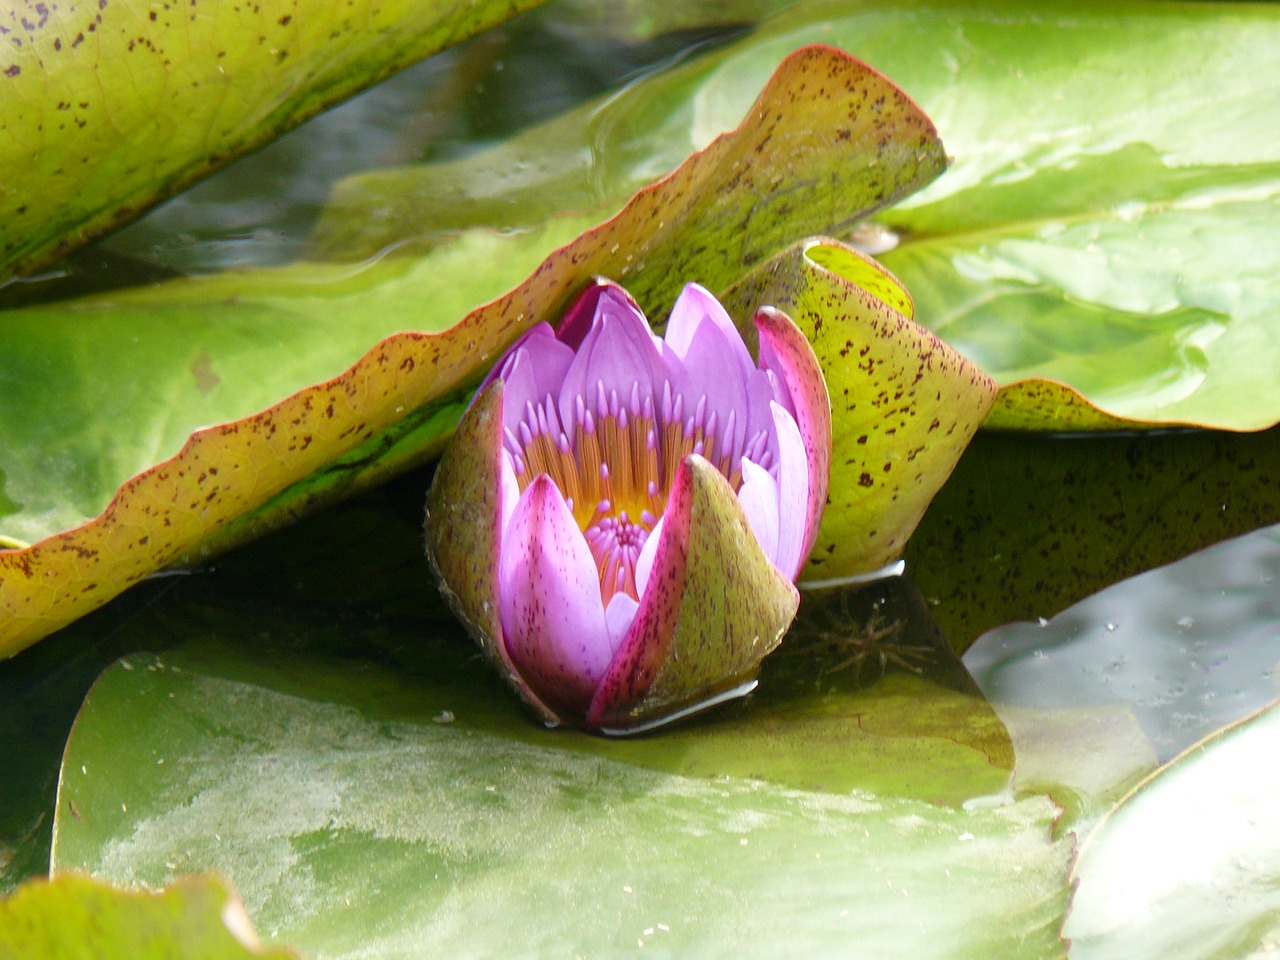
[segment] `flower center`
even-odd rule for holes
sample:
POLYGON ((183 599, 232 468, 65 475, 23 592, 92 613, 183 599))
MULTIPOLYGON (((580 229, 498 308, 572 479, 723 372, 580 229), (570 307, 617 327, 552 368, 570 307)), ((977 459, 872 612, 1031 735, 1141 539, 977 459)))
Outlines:
POLYGON ((554 399, 548 394, 541 404, 527 403, 516 428, 506 427, 505 440, 521 491, 540 474, 547 474, 561 491, 598 565, 602 602, 606 605, 617 591, 639 599, 634 570, 644 544, 664 513, 672 481, 680 462, 690 454, 700 454, 720 470, 736 492, 742 484, 740 460, 744 455, 768 469, 767 434, 761 429, 734 451, 737 411, 729 412, 721 434, 718 413, 708 410, 705 395, 690 406, 665 383, 660 403, 634 387, 626 400, 598 380, 593 404, 581 396, 575 398, 567 427, 554 399), (731 439, 728 443, 717 443, 720 435, 731 439))

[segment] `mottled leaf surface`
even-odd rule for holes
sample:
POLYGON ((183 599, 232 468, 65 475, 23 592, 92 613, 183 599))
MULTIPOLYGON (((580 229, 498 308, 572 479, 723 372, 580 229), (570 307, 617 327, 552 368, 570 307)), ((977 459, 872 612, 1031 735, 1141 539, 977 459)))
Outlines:
POLYGON ((1253 434, 1186 432, 1146 435, 1055 438, 996 431, 980 431, 934 501, 907 548, 907 570, 930 602, 944 631, 957 650, 964 650, 984 631, 1006 623, 1048 617, 1117 581, 1171 562, 1224 539, 1280 522, 1280 429, 1253 434))
MULTIPOLYGON (((617 744, 540 730, 513 713, 505 722, 454 673, 447 683, 325 665, 297 654, 246 658, 205 646, 130 658, 107 672, 91 693, 71 740, 59 802, 60 812, 55 839, 54 870, 83 869, 114 878, 157 883, 177 873, 215 867, 235 881, 258 927, 323 956, 389 956, 425 945, 447 953, 616 952, 640 945, 686 953, 714 941, 743 956, 776 956, 784 944, 812 956, 861 945, 879 956, 1057 957, 1072 843, 1049 839, 1056 808, 1044 797, 970 808, 863 790, 785 786, 769 775, 776 763, 804 762, 804 752, 789 749, 788 717, 778 715, 774 748, 751 753, 762 777, 722 772, 750 759, 724 742, 712 761, 713 728, 674 744, 667 737, 617 744), (677 758, 680 747, 701 744, 705 775, 682 775, 625 761, 653 749, 677 758)), ((853 758, 831 751, 822 762, 845 768, 843 783, 860 782, 853 758)), ((928 775, 923 754, 895 772, 909 784, 912 770, 928 775)), ((516 700, 497 687, 500 711, 516 700)), ((277 632, 285 624, 266 620, 254 628, 277 632)))
POLYGON ((32 271, 131 219, 228 161, 413 61, 439 51, 536 4, 540 0, 394 0, 377 4, 366 0, 277 0, 213 6, 175 3, 157 5, 139 0, 67 0, 56 4, 21 0, 0 10, 0 95, 6 107, 0 117, 0 165, 7 171, 0 199, 0 276, 32 271))
POLYGON ((186 960, 289 960, 298 956, 286 948, 261 946, 238 897, 218 877, 184 878, 162 890, 122 889, 72 872, 53 879, 31 881, 0 903, 0 956, 10 960, 45 958, 49 960, 93 960, 119 957, 134 960, 163 960, 180 957, 186 960))
MULTIPOLYGON (((95 410, 90 441, 134 454, 123 469, 92 449, 73 451, 64 473, 93 478, 76 508, 88 516, 110 498, 100 517, 66 530, 67 509, 38 466, 59 433, 46 419, 24 416, 44 395, 33 390, 27 371, 34 369, 46 383, 58 379, 58 365, 96 363, 82 330, 61 320, 65 339, 21 337, 16 330, 48 318, 53 309, 15 310, 15 341, 28 350, 51 351, 8 368, 15 384, 0 422, 14 437, 0 437, 0 446, 16 454, 5 478, 6 498, 18 507, 14 539, 25 540, 43 525, 46 539, 26 549, 0 552, 0 600, 9 616, 0 623, 0 650, 9 654, 101 603, 140 578, 189 553, 202 541, 342 456, 345 486, 358 483, 357 471, 394 445, 408 417, 430 418, 436 404, 474 381, 512 338, 537 320, 555 317, 588 278, 599 273, 623 281, 651 315, 660 315, 690 279, 718 289, 785 243, 892 202, 936 176, 945 163, 940 143, 926 117, 883 77, 837 50, 812 46, 789 57, 740 128, 691 158, 669 177, 636 195, 616 217, 571 239, 588 225, 557 220, 546 232, 523 236, 525 264, 495 256, 479 261, 457 246, 444 252, 459 273, 441 275, 432 261, 380 262, 369 271, 305 265, 261 273, 183 282, 122 297, 155 330, 175 316, 186 321, 135 351, 113 329, 115 365, 98 380, 97 394, 112 402, 112 386, 132 383, 148 352, 162 351, 185 396, 196 395, 195 412, 160 402, 168 385, 148 379, 141 388, 153 397, 152 418, 128 426, 97 417, 99 405, 85 395, 67 399, 66 417, 82 426, 84 410, 95 410), (337 281, 349 311, 387 329, 442 330, 390 336, 336 378, 310 387, 288 377, 297 393, 258 414, 198 431, 167 461, 168 443, 209 418, 202 398, 222 383, 224 358, 239 357, 267 384, 282 386, 269 372, 278 352, 258 349, 274 337, 271 319, 283 313, 286 329, 317 308, 315 280, 337 281), (463 311, 455 306, 477 287, 464 283, 436 304, 413 281, 447 289, 460 274, 484 286, 494 263, 499 275, 537 267, 527 281, 448 326, 463 311), (219 315, 219 327, 235 332, 238 325, 208 299, 219 289, 256 333, 216 356, 204 343, 207 328, 190 314, 219 315), (867 171, 860 177, 836 176, 847 167, 867 171)), ((372 338, 361 333, 320 347, 326 362, 372 338)), ((88 314, 116 309, 114 296, 79 305, 88 314)), ((223 396, 224 408, 240 406, 237 374, 223 396)), ((433 452, 428 438, 415 434, 417 456, 433 452)), ((476 243, 498 243, 487 230, 476 243)))
POLYGON ((871 259, 836 241, 810 240, 777 256, 744 278, 725 296, 731 310, 744 317, 760 305, 772 304, 788 314, 811 341, 826 379, 832 407, 832 454, 827 504, 815 546, 801 574, 802 587, 871 572, 899 559, 913 530, 996 399, 996 385, 985 373, 913 319, 912 299, 895 277, 871 259))

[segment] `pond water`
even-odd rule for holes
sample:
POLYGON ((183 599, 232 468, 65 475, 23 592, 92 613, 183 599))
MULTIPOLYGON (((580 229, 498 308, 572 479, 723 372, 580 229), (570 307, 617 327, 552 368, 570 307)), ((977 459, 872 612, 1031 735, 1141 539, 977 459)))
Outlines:
POLYGON ((1052 618, 1036 623, 1014 623, 986 633, 965 653, 964 661, 982 690, 997 708, 1030 707, 1041 709, 1122 706, 1132 711, 1162 762, 1168 760, 1219 728, 1266 705, 1280 695, 1280 527, 1273 527, 1211 547, 1174 564, 1151 571, 1107 588, 1052 618))

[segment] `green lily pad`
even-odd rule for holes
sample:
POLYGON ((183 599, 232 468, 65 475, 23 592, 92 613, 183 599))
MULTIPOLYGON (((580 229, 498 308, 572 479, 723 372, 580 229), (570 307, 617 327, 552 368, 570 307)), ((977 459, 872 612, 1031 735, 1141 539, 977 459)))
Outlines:
POLYGON ((1280 947, 1280 816, 1274 799, 1280 787, 1280 770, 1272 761, 1280 747, 1280 710, 1274 705, 1207 738, 1140 785, 1087 837, 1074 873, 1078 881, 1065 931, 1072 941, 1071 957, 1086 960, 1152 955, 1184 960, 1265 955, 1280 947))
POLYGON ((298 4, 295 0, 266 0, 213 17, 179 4, 159 8, 142 0, 105 0, 95 5, 29 4, 4 12, 3 90, 7 107, 1 128, 0 161, 7 173, 0 204, 0 278, 36 269, 129 220, 237 156, 262 145, 285 130, 401 68, 536 5, 539 0, 464 2, 432 0, 298 4))
POLYGON ((679 153, 698 147, 735 122, 756 84, 797 44, 819 42, 839 45, 894 78, 936 121, 955 163, 935 185, 880 217, 892 246, 882 257, 915 298, 919 319, 996 378, 1004 389, 989 424, 996 427, 1074 430, 1182 423, 1252 431, 1280 421, 1280 356, 1270 324, 1280 304, 1280 254, 1270 237, 1280 199, 1280 102, 1271 94, 1279 81, 1280 10, 1265 4, 998 2, 979 6, 947 0, 859 3, 839 1, 799 5, 770 20, 749 37, 643 82, 611 99, 536 128, 466 162, 362 173, 341 184, 317 231, 316 245, 332 256, 360 256, 396 241, 432 242, 458 218, 479 217, 513 228, 541 221, 549 206, 582 210, 621 195, 679 153))
POLYGON ((262 947, 238 898, 216 877, 182 879, 161 890, 123 890, 71 872, 48 881, 31 881, 0 904, 0 956, 7 958, 57 958, 61 960, 88 960, 105 957, 125 957, 147 960, 181 957, 185 960, 248 960, 255 957, 270 960, 296 960, 296 953, 280 947, 262 947))
MULTIPOLYGON (((877 956, 1058 957, 1064 948, 1057 934, 1066 902, 1071 843, 1049 839, 1056 808, 1043 797, 967 808, 860 790, 821 792, 738 775, 690 776, 664 772, 578 749, 579 735, 542 731, 515 716, 523 735, 498 732, 480 718, 492 708, 454 681, 447 686, 285 654, 251 657, 206 645, 127 659, 105 673, 88 698, 65 757, 54 846, 54 873, 74 869, 131 882, 159 883, 186 871, 216 868, 235 881, 258 928, 318 955, 390 956, 426 945, 441 953, 608 953, 640 946, 685 953, 711 942, 744 956, 776 956, 784 946, 813 956, 858 946, 877 956)), ((620 745, 642 753, 650 743, 678 750, 666 737, 620 745)), ((250 629, 275 633, 281 625, 268 620, 250 629)), ((756 762, 768 767, 771 751, 759 751, 756 762)))
MULTIPOLYGON (((12 311, 0 327, 15 385, 0 413, 0 449, 7 450, 5 496, 21 510, 4 518, 6 535, 18 541, 46 538, 27 549, 0 551, 0 595, 10 616, 0 622, 0 654, 11 654, 163 566, 197 555, 198 546, 236 521, 282 495, 272 514, 275 522, 431 455, 453 422, 436 414, 479 376, 513 337, 541 318, 555 317, 592 274, 609 275, 625 283, 649 313, 659 314, 689 279, 719 288, 786 242, 895 200, 936 176, 946 161, 928 120, 884 78, 836 50, 814 47, 789 57, 740 129, 709 146, 597 228, 568 218, 534 234, 503 238, 476 231, 426 259, 383 261, 356 269, 311 264, 186 281, 59 306, 12 311), (354 356, 378 335, 408 329, 440 332, 392 334, 344 373, 337 358, 354 356), (535 272, 513 290, 466 313, 529 270, 535 272), (299 391, 257 414, 262 398, 299 391), (836 177, 846 166, 873 171, 859 177, 836 177), (225 419, 233 422, 198 430, 173 454, 192 428, 225 419), (318 328, 343 331, 331 339, 315 335, 318 328), (282 335, 297 351, 280 353, 282 335), (59 402, 47 404, 54 383, 59 402), (410 452, 398 445, 410 433, 410 452)), ((242 521, 238 533, 248 536, 261 528, 242 521)))

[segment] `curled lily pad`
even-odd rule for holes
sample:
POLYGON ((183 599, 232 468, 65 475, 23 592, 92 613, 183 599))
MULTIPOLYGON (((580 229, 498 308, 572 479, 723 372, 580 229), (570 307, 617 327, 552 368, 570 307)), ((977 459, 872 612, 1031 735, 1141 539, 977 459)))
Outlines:
MULTIPOLYGON (((240 311, 256 337, 272 337, 268 320, 315 308, 315 277, 341 278, 344 307, 385 330, 430 328, 441 333, 396 333, 376 345, 345 373, 299 391, 259 413, 195 431, 178 453, 163 461, 153 448, 126 465, 103 459, 95 436, 70 474, 98 478, 82 509, 104 511, 79 526, 52 530, 29 548, 0 551, 1 653, 12 654, 168 564, 200 555, 201 543, 346 456, 347 485, 327 488, 328 495, 349 490, 399 438, 406 417, 430 422, 433 411, 473 382, 513 338, 538 320, 558 314, 592 274, 622 278, 646 309, 659 309, 689 279, 720 288, 785 243, 891 203, 936 176, 946 164, 941 144, 927 118, 886 78, 838 50, 812 46, 789 56, 739 129, 720 138, 666 178, 637 194, 618 215, 551 252, 526 281, 444 330, 451 317, 417 314, 414 282, 450 286, 425 263, 381 265, 371 277, 351 276, 348 268, 287 268, 283 297, 268 272, 246 277, 177 283, 127 298, 151 322, 213 310, 221 323, 240 311), (202 299, 217 289, 217 304, 202 299)), ((203 357, 195 340, 164 344, 188 398, 212 381, 191 371, 225 370, 224 359, 247 356, 241 348, 203 357)), ((6 491, 22 490, 57 514, 57 491, 51 499, 36 456, 15 455, 6 465, 6 491)), ((221 418, 193 399, 199 413, 177 418, 169 405, 151 411, 158 420, 132 425, 134 434, 178 433, 221 418)), ((415 434, 419 460, 452 425, 434 421, 435 435, 415 434)), ((122 382, 137 381, 131 353, 115 349, 122 382)), ((16 436, 5 448, 43 450, 44 423, 26 443, 16 436)), ((0 421, 8 431, 36 420, 8 410, 0 421)), ((86 347, 77 334, 60 347, 78 359, 86 347)), ((301 509, 326 499, 323 491, 288 501, 301 509)), ((119 441, 125 425, 115 423, 108 447, 138 450, 119 441)), ((263 353, 249 351, 251 370, 270 365, 263 353)), ((111 396, 111 375, 97 370, 107 388, 89 392, 111 396)), ((52 311, 15 311, 35 323, 52 311)), ((465 277, 476 265, 464 258, 454 266, 465 277)), ((183 338, 199 328, 187 322, 174 333, 183 338)), ((108 300, 82 306, 110 309, 108 300)), ((296 513, 272 514, 278 523, 296 513)))

